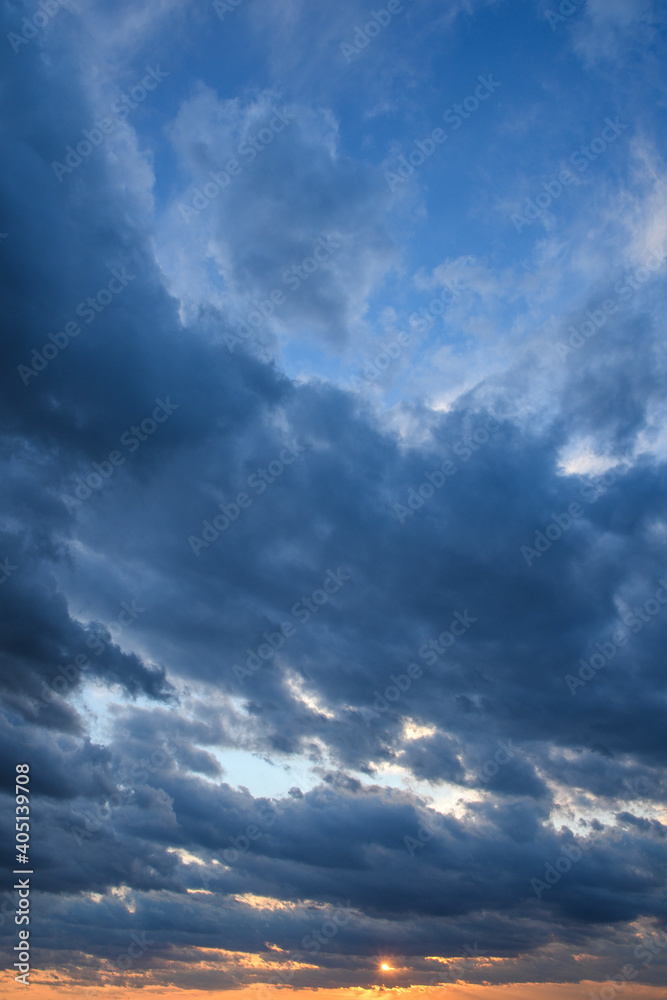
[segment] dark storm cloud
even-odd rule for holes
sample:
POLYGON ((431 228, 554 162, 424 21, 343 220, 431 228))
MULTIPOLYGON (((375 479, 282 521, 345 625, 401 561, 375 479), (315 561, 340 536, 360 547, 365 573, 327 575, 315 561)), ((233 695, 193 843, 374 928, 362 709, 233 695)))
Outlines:
POLYGON ((81 722, 65 699, 78 689, 84 676, 103 678, 106 684, 120 684, 131 697, 141 693, 161 701, 170 697, 171 689, 163 669, 147 666, 134 654, 125 653, 112 641, 109 632, 103 648, 93 654, 88 640, 90 633, 70 616, 66 601, 47 565, 47 561, 56 563, 65 555, 40 526, 21 543, 13 532, 4 532, 2 538, 12 572, 4 584, 1 614, 4 646, 0 672, 0 683, 8 696, 8 705, 29 721, 38 720, 43 724, 82 734, 81 722))
MULTIPOLYGON (((139 928, 154 940, 156 954, 189 946, 216 947, 222 931, 227 949, 265 951, 267 941, 289 950, 309 953, 305 936, 320 928, 334 907, 350 909, 354 916, 321 954, 311 952, 310 959, 327 967, 344 955, 350 975, 368 968, 366 959, 376 953, 378 933, 390 951, 418 964, 424 954, 461 955, 463 942, 507 957, 548 943, 555 923, 563 940, 594 938, 604 923, 633 920, 640 913, 662 914, 661 885, 667 854, 648 837, 628 837, 612 828, 591 841, 544 829, 527 802, 476 809, 463 821, 418 811, 410 796, 377 788, 370 795, 316 790, 301 799, 278 803, 279 815, 268 829, 256 811, 269 805, 223 785, 207 787, 184 777, 165 781, 166 793, 147 787, 137 790, 77 852, 76 871, 68 865, 53 872, 45 887, 53 892, 83 886, 100 893, 120 879, 132 894, 134 915, 113 905, 81 899, 74 907, 91 927, 87 946, 99 957, 107 957, 128 932, 139 928), (168 842, 210 855, 212 842, 226 867, 208 867, 178 864, 164 849, 168 842), (297 910, 236 909, 234 898, 245 893, 294 901, 297 910), (482 945, 476 912, 481 908, 496 915, 485 927, 482 945), (548 864, 564 872, 552 887, 543 881, 548 864), (215 896, 184 896, 185 885, 213 890, 215 896), (330 910, 310 910, 298 903, 305 898, 329 904, 330 910), (425 844, 416 831, 428 824, 436 831, 425 844), (537 879, 539 899, 529 880, 537 879), (252 834, 244 851, 245 829, 252 834), (560 862, 574 856, 568 867, 560 862)), ((54 857, 67 847, 70 820, 49 811, 54 857)), ((45 948, 59 947, 51 924, 61 904, 45 902, 45 948)), ((42 870, 50 871, 49 856, 41 855, 42 870)), ((415 981, 427 981, 425 970, 415 981)))
MULTIPOLYGON (((651 613, 581 691, 566 682, 637 606, 652 600, 667 565, 661 518, 666 469, 656 460, 637 460, 602 493, 585 478, 559 474, 559 453, 575 433, 596 433, 620 469, 645 429, 665 363, 658 330, 647 320, 632 320, 633 349, 620 337, 591 365, 569 366, 555 412, 529 428, 508 405, 529 375, 518 369, 471 390, 445 413, 406 404, 397 413, 418 432, 404 440, 353 395, 316 380, 295 382, 240 348, 231 355, 220 338, 236 321, 216 306, 184 322, 154 259, 143 200, 104 153, 59 186, 49 162, 91 117, 76 74, 57 73, 36 44, 26 56, 27 84, 10 61, 1 101, 8 142, 0 205, 14 244, 2 271, 2 323, 10 333, 2 379, 4 514, 0 554, 12 567, 2 587, 4 752, 32 762, 36 818, 49 835, 34 842, 44 897, 42 958, 56 961, 71 945, 63 926, 78 926, 81 948, 98 959, 113 957, 135 930, 154 938, 151 955, 189 961, 196 945, 265 952, 267 939, 290 951, 348 900, 356 915, 298 977, 301 985, 323 985, 322 971, 335 964, 342 983, 372 982, 379 941, 405 957, 459 954, 465 940, 507 957, 559 942, 600 942, 612 924, 665 917, 665 826, 636 815, 633 803, 665 803, 663 660, 667 615, 651 613), (320 785, 274 805, 236 788, 215 754, 237 747, 284 763, 299 753, 319 769, 320 785), (176 411, 70 513, 61 498, 120 447, 128 429, 150 419, 157 399, 172 399, 176 411), (60 330, 125 267, 128 284, 42 369, 24 380, 18 372, 60 330), (418 795, 375 785, 385 764, 401 766, 409 779, 448 785, 468 802, 442 816, 418 795), (252 477, 297 440, 305 452, 244 506, 236 503, 252 477), (80 699, 84 690, 119 698, 108 734, 97 735, 80 699), (590 836, 592 846, 538 897, 530 883, 590 836), (190 543, 222 505, 238 511, 197 556, 190 543), (295 904, 269 913, 235 901, 246 892, 295 904), (116 643, 112 625, 128 600, 144 608, 116 643), (476 449, 455 449, 494 416, 500 426, 476 449), (263 662, 256 651, 287 622, 293 633, 263 662), (427 497, 420 487, 445 461, 454 468, 427 497), (570 831, 562 825, 575 804, 592 816, 570 831), (134 913, 110 891, 133 893, 134 913), (209 885, 213 897, 185 891, 209 885), (465 635, 451 627, 472 618, 465 635)), ((393 261, 394 247, 383 222, 387 201, 374 174, 335 153, 335 126, 322 112, 303 112, 205 213, 234 294, 251 298, 282 282, 281 270, 308 256, 319 233, 340 233, 342 248, 288 304, 283 320, 316 327, 338 345, 347 338, 355 312, 393 261)), ((185 102, 169 134, 196 184, 273 110, 269 102, 225 102, 205 88, 185 102)), ((237 983, 261 975, 239 970, 237 983)), ((429 981, 423 963, 414 981, 429 981)))

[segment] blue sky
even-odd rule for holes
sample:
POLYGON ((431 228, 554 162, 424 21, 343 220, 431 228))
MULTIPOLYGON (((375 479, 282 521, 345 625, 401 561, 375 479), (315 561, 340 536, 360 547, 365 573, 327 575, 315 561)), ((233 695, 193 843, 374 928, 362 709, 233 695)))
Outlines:
MULTIPOLYGON (((73 997, 104 985, 111 1000, 138 986, 156 996, 244 991, 257 1000, 287 969, 289 989, 378 990, 382 959, 397 989, 450 990, 452 964, 479 946, 460 979, 492 1000, 509 983, 517 999, 585 996, 630 964, 638 971, 626 996, 655 997, 664 982, 665 952, 643 963, 636 952, 659 939, 665 921, 665 478, 665 268, 667 264, 665 10, 656 0, 404 0, 369 8, 359 1, 243 0, 238 3, 5 3, 2 8, 0 250, 4 339, 0 548, 3 643, 0 708, 3 760, 29 762, 35 793, 35 984, 49 997, 58 976, 73 997), (302 942, 343 907, 354 915, 317 952, 302 942), (127 940, 145 932, 153 944, 127 969, 127 940), (547 868, 561 859, 562 877, 544 890, 547 868)), ((11 820, 13 773, 1 793, 11 820)), ((3 822, 6 862, 14 830, 3 822)))

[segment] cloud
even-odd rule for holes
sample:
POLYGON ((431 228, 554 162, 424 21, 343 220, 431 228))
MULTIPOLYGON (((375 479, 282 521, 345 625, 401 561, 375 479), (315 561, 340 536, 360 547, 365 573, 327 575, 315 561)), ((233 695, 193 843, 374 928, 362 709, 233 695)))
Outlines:
POLYGON ((392 265, 397 251, 384 222, 389 197, 375 174, 339 151, 338 126, 330 112, 287 103, 276 94, 263 92, 253 98, 220 100, 212 89, 200 84, 193 96, 183 103, 168 133, 189 180, 172 209, 168 240, 178 243, 184 237, 203 242, 225 286, 223 299, 234 329, 258 304, 269 301, 273 289, 281 293, 282 303, 260 334, 262 339, 277 327, 277 334, 290 329, 290 336, 314 336, 330 348, 343 344, 362 328, 368 297, 392 265))
MULTIPOLYGON (((152 941, 129 971, 133 984, 236 988, 269 980, 292 957, 298 988, 374 986, 380 946, 395 957, 401 986, 424 985, 473 945, 484 953, 465 967, 472 982, 544 982, 603 976, 663 919, 666 866, 662 656, 667 620, 655 595, 665 573, 662 272, 627 285, 662 232, 663 174, 657 143, 638 134, 618 175, 589 185, 600 201, 524 251, 499 252, 493 212, 483 238, 457 232, 454 249, 430 227, 422 257, 407 243, 379 167, 392 135, 349 138, 349 111, 273 77, 228 88, 203 65, 178 81, 178 109, 166 94, 60 185, 50 163, 94 117, 113 84, 104 78, 91 98, 74 58, 81 35, 63 39, 55 30, 8 65, 2 106, 9 138, 0 201, 7 254, 0 299, 9 339, 2 374, 2 520, 0 524, 3 749, 6 760, 30 760, 34 795, 35 849, 41 931, 36 967, 113 981, 134 933, 152 941), (410 322, 419 293, 436 296, 446 281, 460 293, 414 347, 412 366, 372 403, 340 384, 336 359, 366 349, 382 330, 410 322), (618 280, 633 291, 597 332, 560 359, 556 348, 616 291, 618 280), (567 681, 624 627, 628 638, 574 694, 567 681), (276 287, 285 298, 232 352, 227 340, 276 287), (49 358, 43 350, 77 317, 82 330, 49 358), (107 303, 98 297, 118 268, 133 276, 107 303), (93 475, 100 480, 72 510, 63 500, 93 475), (344 907, 351 917, 332 934, 313 939, 344 907), (88 324, 78 309, 89 297, 103 306, 88 324), (157 399, 169 401, 169 420, 153 420, 157 399), (322 261, 314 256, 319 239, 332 249, 322 261), (254 339, 274 358, 255 356, 254 339), (26 383, 18 366, 36 367, 26 383)), ((108 44, 106 71, 136 33, 136 53, 152 35, 148 9, 122 12, 108 44)), ((287 39, 312 27, 304 7, 284 5, 287 39)), ((466 13, 500 18, 502 5, 465 6, 466 13)), ((160 22, 174 30, 181 13, 164 4, 160 22)), ((659 984, 664 957, 641 975, 659 984)), ((90 14, 103 34, 111 9, 90 14)), ((440 226, 431 204, 419 223, 440 226)), ((338 10, 326 39, 330 48, 340 24, 338 10)))

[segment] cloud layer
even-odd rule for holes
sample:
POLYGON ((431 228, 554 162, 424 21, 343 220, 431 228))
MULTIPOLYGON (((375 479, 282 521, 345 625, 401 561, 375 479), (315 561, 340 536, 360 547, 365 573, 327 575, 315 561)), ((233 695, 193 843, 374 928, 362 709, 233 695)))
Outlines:
MULTIPOLYGON (((631 962, 647 985, 663 983, 666 858, 663 647, 667 633, 664 401, 665 175, 656 117, 665 100, 651 4, 587 5, 551 33, 538 3, 521 17, 538 46, 558 45, 588 81, 590 108, 558 110, 565 77, 544 70, 540 99, 517 98, 531 59, 528 40, 514 79, 505 74, 495 110, 481 111, 396 195, 383 179, 387 162, 424 134, 492 61, 489 48, 435 76, 425 23, 448 51, 509 30, 509 4, 465 4, 440 18, 432 4, 411 5, 347 67, 339 48, 367 14, 353 4, 331 14, 317 63, 303 44, 324 16, 277 0, 260 26, 243 4, 223 19, 163 3, 157 18, 142 8, 63 10, 5 61, 0 99, 6 167, 0 185, 1 312, 6 333, 2 385, 2 633, 3 857, 12 866, 13 762, 31 763, 36 969, 59 969, 68 981, 223 990, 279 981, 301 988, 373 987, 381 956, 391 956, 395 985, 604 981, 631 962), (520 234, 510 214, 561 167, 560 159, 617 112, 631 120, 631 135, 520 234), (75 169, 59 178, 51 165, 159 60, 167 77, 75 169), (511 159, 549 100, 559 146, 542 163, 531 144, 521 165, 511 159), (603 103, 614 60, 639 58, 650 107, 620 80, 603 103), (382 355, 375 387, 351 390, 349 374, 382 355), (382 350, 402 331, 410 334, 400 358, 382 350), (214 58, 212 31, 230 62, 222 70, 214 58), (333 92, 325 59, 337 59, 338 97, 333 92), (363 108, 357 88, 367 73, 374 83, 363 108)), ((24 7, 11 3, 2 12, 4 34, 20 30, 24 7)), ((2 934, 15 932, 4 909, 2 934)))

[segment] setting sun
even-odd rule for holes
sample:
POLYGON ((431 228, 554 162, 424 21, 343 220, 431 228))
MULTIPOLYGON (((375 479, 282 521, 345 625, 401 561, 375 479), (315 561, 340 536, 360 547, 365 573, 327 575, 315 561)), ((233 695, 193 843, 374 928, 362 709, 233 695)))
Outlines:
POLYGON ((381 966, 381 970, 385 971, 389 971, 392 969, 391 968, 388 964, 384 963, 382 963, 381 966))

